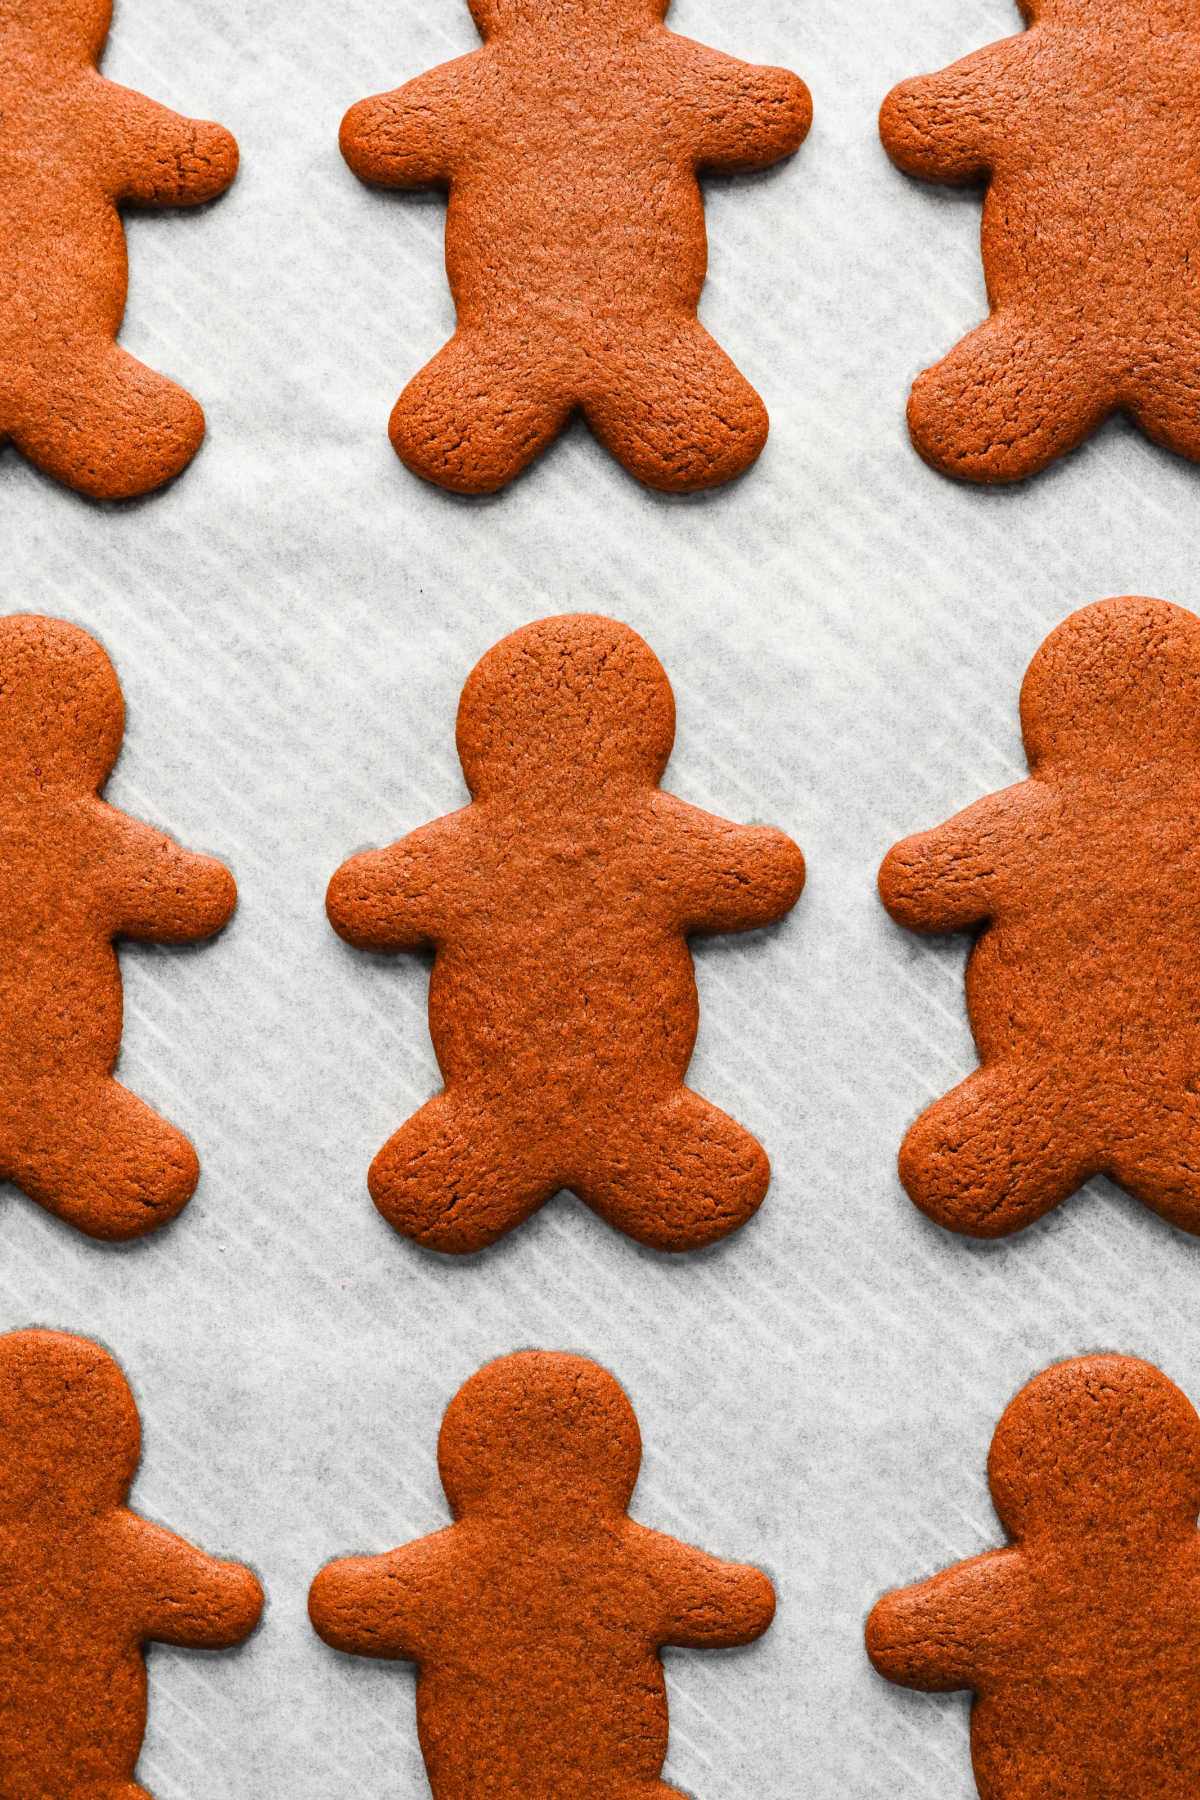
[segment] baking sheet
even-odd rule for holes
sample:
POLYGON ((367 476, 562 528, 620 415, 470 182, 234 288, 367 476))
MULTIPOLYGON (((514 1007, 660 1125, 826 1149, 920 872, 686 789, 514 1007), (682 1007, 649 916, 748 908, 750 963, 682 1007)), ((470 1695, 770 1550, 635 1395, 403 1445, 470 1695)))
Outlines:
POLYGON ((1151 1357, 1200 1402, 1200 1247, 1101 1182, 1015 1241, 988 1247, 954 1239, 920 1218, 898 1187, 894 1154, 909 1120, 974 1064, 960 986, 965 943, 907 937, 875 901, 875 869, 893 840, 1024 774, 1015 710, 1020 676, 1041 639, 1076 605, 1133 590, 1196 606, 1200 473, 1114 421, 1078 454, 1026 487, 993 493, 947 484, 918 462, 902 425, 908 381, 983 314, 976 197, 907 182, 883 157, 873 119, 889 85, 1017 28, 1009 0, 860 0, 855 7, 675 0, 674 28, 749 58, 795 66, 815 95, 812 137, 785 169, 709 186, 711 272, 702 317, 769 402, 774 433, 759 466, 731 489, 684 501, 641 490, 578 427, 505 496, 462 502, 407 477, 384 435, 394 396, 452 328, 438 199, 367 193, 339 161, 335 133, 345 106, 476 43, 463 0, 120 0, 105 73, 236 130, 244 169, 228 197, 197 214, 146 215, 131 221, 132 289, 123 343, 203 399, 211 435, 194 467, 166 494, 120 508, 82 502, 6 452, 0 460, 4 605, 75 619, 106 643, 124 685, 130 725, 109 798, 233 867, 242 903, 226 935, 197 950, 123 949, 128 1011, 119 1077, 194 1137, 204 1165, 200 1191, 178 1222, 143 1244, 110 1250, 85 1241, 9 1191, 0 1207, 0 1325, 48 1324, 91 1335, 114 1349, 134 1385, 146 1434, 134 1503, 209 1549, 253 1563, 269 1594, 263 1629, 237 1654, 152 1650, 150 1724, 138 1777, 161 1800, 421 1800, 411 1671, 334 1655, 307 1628, 307 1582, 334 1554, 384 1549, 446 1522, 433 1456, 441 1411, 480 1363, 523 1345, 575 1349, 611 1367, 634 1399, 647 1449, 636 1516, 724 1555, 762 1563, 779 1587, 779 1621, 758 1647, 726 1654, 669 1654, 672 1784, 703 1798, 970 1800, 966 1698, 910 1696, 875 1679, 861 1649, 861 1622, 877 1594, 1000 1541, 983 1474, 992 1426, 1018 1386, 1055 1359, 1102 1347, 1151 1357), (640 1250, 565 1196, 492 1252, 461 1263, 426 1255, 390 1233, 364 1191, 370 1155, 438 1085, 424 1017, 427 965, 354 954, 324 924, 323 890, 339 861, 462 803, 452 727, 461 681, 489 644, 537 615, 576 608, 609 611, 645 633, 676 686, 680 734, 666 785, 715 812, 787 827, 810 862, 806 897, 780 929, 697 946, 704 1019, 691 1082, 761 1136, 775 1180, 757 1220, 724 1246, 678 1261, 640 1250))

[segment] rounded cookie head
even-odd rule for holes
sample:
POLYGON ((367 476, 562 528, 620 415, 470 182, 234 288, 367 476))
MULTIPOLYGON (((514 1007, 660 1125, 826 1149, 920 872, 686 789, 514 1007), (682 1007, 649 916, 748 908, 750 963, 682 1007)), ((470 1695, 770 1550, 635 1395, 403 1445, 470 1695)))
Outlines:
POLYGON ((0 1517, 26 1514, 33 1504, 48 1517, 107 1511, 122 1504, 127 1495, 140 1454, 140 1426, 136 1406, 122 1372, 109 1354, 90 1341, 51 1331, 27 1330, 0 1336, 0 1517))
POLYGON ((35 40, 42 54, 95 62, 104 46, 112 23, 113 0, 0 0, 0 31, 35 40))
POLYGON ((1116 1532, 1124 1539, 1168 1536, 1194 1531, 1200 1504, 1200 1420, 1185 1395, 1156 1368, 1136 1359, 1113 1355, 1095 1355, 1057 1365, 1032 1381, 1011 1403, 996 1429, 989 1460, 989 1478, 997 1513, 1015 1540, 1037 1537, 1085 1541, 1116 1532))
POLYGON ((14 615, 0 620, 0 781, 19 788, 40 781, 63 781, 97 789, 110 773, 122 740, 125 710, 117 677, 106 652, 85 631, 61 621, 30 615, 14 615))
POLYGON ((1200 757, 1200 621, 1190 612, 1153 598, 1127 597, 1103 601, 1074 613, 1045 640, 1032 661, 1021 689, 1021 717, 1026 750, 1032 770, 1110 765, 1120 772, 1143 759, 1152 761, 1200 757))
POLYGON ((566 615, 539 621, 507 637, 486 654, 466 681, 458 711, 457 744, 467 784, 477 801, 495 794, 540 790, 549 797, 580 786, 591 789, 607 785, 654 786, 664 771, 674 742, 675 712, 671 689, 660 663, 642 639, 626 625, 595 615, 566 615))
POLYGON ((668 10, 672 0, 467 0, 481 37, 490 39, 513 27, 565 22, 584 30, 595 24, 614 21, 648 19, 661 22, 668 10))
POLYGON ((469 1380, 450 1403, 439 1435, 438 1462, 444 1490, 456 1518, 472 1512, 495 1514, 548 1506, 623 1513, 633 1493, 641 1458, 641 1440, 633 1409, 616 1380, 597 1364, 565 1353, 523 1352, 494 1361, 469 1380))

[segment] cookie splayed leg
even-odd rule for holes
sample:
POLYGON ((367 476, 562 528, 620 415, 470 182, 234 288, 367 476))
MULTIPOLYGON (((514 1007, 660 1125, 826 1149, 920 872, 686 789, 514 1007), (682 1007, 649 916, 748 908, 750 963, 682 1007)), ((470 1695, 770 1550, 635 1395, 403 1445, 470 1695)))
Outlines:
POLYGON ((1143 1102, 1131 1123, 1128 1138, 1116 1147, 1110 1160, 1112 1177, 1150 1209, 1175 1226, 1200 1236, 1200 1096, 1185 1092, 1175 1104, 1148 1105, 1143 1102))
POLYGON ((686 1088, 660 1104, 626 1120, 607 1122, 596 1146, 594 1167, 571 1187, 601 1217, 648 1247, 669 1252, 689 1251, 717 1242, 745 1224, 763 1202, 769 1183, 769 1162, 759 1143, 725 1113, 686 1088))
POLYGON ((1116 391, 1097 380, 1093 347, 1081 342, 1064 355, 1061 337, 1039 329, 1036 325, 996 315, 972 333, 938 364, 915 381, 907 414, 913 443, 925 461, 944 474, 974 481, 1007 483, 1037 472, 1081 443, 1116 406, 1116 391))
POLYGON ((392 412, 389 430, 395 452, 413 473, 454 492, 479 495, 494 493, 512 480, 560 434, 573 408, 557 389, 547 391, 543 359, 523 356, 520 345, 479 332, 460 331, 408 385, 392 412))
POLYGON ((1078 1097, 1053 1088, 1052 1078, 1039 1071, 1029 1075, 1010 1066, 978 1071, 923 1113, 905 1137, 899 1161, 901 1179, 911 1199, 929 1218, 957 1232, 983 1238, 1001 1238, 1032 1223, 1066 1199, 1101 1165, 1087 1154, 1086 1124, 1078 1097))

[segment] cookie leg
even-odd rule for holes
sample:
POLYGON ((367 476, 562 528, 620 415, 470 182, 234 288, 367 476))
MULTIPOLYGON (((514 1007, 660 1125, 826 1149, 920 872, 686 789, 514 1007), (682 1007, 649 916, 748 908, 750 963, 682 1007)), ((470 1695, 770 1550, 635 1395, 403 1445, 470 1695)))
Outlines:
POLYGON ((1184 1095, 1177 1107, 1160 1107, 1138 1119, 1135 1127, 1123 1134, 1120 1149, 1106 1161, 1114 1180, 1140 1201, 1176 1227, 1200 1236, 1200 1099, 1184 1095))
POLYGON ((199 405, 186 391, 106 340, 72 355, 64 355, 42 371, 35 402, 24 405, 10 427, 13 442, 39 468, 77 490, 98 499, 121 500, 148 493, 177 475, 192 460, 204 437, 204 415, 199 405))
POLYGON ((1185 368, 1177 372, 1157 364, 1153 373, 1126 396, 1126 408, 1138 425, 1150 438, 1176 453, 1195 461, 1200 461, 1200 369, 1185 368))
POLYGON ((454 1254, 467 1254, 487 1247, 532 1216, 562 1185, 547 1165, 530 1130, 498 1118, 445 1092, 428 1103, 391 1138, 372 1163, 367 1183, 375 1205, 393 1229, 428 1249, 454 1254))
POLYGON ((669 1252, 690 1251, 721 1240, 746 1223, 760 1205, 769 1186, 770 1170, 766 1155, 757 1141, 731 1118, 690 1090, 682 1089, 657 1106, 615 1123, 606 1120, 592 1138, 589 1168, 570 1185, 580 1198, 611 1225, 651 1248, 669 1252))
POLYGON ((913 444, 925 461, 945 475, 985 483, 1007 483, 1034 474, 1079 445, 1114 408, 1110 385, 1088 370, 1085 359, 1044 332, 995 316, 963 340, 947 357, 916 379, 908 406, 908 421, 913 444))
POLYGON ((494 493, 512 480, 561 433, 573 409, 531 357, 518 349, 460 330, 406 387, 391 415, 389 434, 396 453, 413 473, 454 492, 476 495, 494 493))
POLYGON ((768 436, 768 417, 760 397, 699 322, 690 322, 656 338, 645 334, 632 344, 605 353, 605 384, 585 405, 586 418, 596 437, 632 475, 654 489, 687 493, 720 485, 746 470, 761 453, 768 436))
POLYGON ((1085 1128, 1065 1096, 1045 1079, 1032 1079, 1012 1070, 978 1071, 921 1115, 906 1136, 899 1157, 900 1180, 916 1206, 937 1223, 961 1234, 988 1239, 1006 1236, 1034 1222, 1070 1196, 1098 1167, 1085 1128))
POLYGON ((93 1238, 116 1242, 144 1236, 175 1216, 192 1196, 198 1177, 198 1161, 188 1139, 115 1081, 102 1081, 84 1090, 52 1092, 14 1135, 17 1147, 5 1158, 4 1172, 19 1189, 44 1208, 93 1238))

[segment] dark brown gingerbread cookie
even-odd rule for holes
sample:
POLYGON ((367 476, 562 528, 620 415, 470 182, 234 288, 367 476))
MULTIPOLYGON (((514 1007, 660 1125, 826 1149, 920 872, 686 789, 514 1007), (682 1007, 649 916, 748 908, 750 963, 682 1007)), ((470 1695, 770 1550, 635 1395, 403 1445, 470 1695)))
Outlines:
POLYGON ((744 1223, 763 1199, 770 1175, 766 1157, 751 1135, 683 1085, 699 1021, 688 933, 744 931, 781 918, 802 892, 805 865, 797 847, 778 830, 738 827, 689 806, 658 789, 674 738, 674 703, 662 666, 634 631, 607 618, 572 615, 539 621, 503 640, 484 657, 465 685, 458 717, 458 749, 473 803, 382 851, 355 856, 329 885, 328 914, 339 935, 364 950, 396 951, 435 947, 428 1019, 446 1088, 393 1137, 372 1164, 369 1190, 394 1228, 430 1248, 459 1253, 482 1249, 528 1217, 561 1188, 569 1188, 610 1223, 655 1249, 681 1251, 716 1241, 744 1223))
POLYGON ((531 1351, 492 1362, 461 1389, 447 1411, 438 1443, 439 1469, 455 1525, 385 1556, 334 1562, 313 1583, 308 1607, 316 1631, 335 1649, 418 1664, 417 1712, 420 1741, 434 1800, 516 1800, 567 1792, 581 1800, 682 1800, 659 1780, 667 1747, 669 1712, 659 1652, 666 1644, 698 1649, 746 1644, 765 1632, 775 1612, 772 1585, 757 1569, 723 1562, 633 1522, 627 1514, 642 1455, 638 1426, 628 1400, 610 1374, 580 1357, 531 1351))
POLYGON ((970 55, 942 73, 903 83, 889 95, 880 117, 883 142, 894 162, 912 175, 945 182, 987 182, 981 242, 992 316, 914 385, 908 416, 913 442, 926 461, 943 473, 983 482, 1007 482, 1032 474, 1077 445, 1111 413, 1122 408, 1155 440, 1191 458, 1200 457, 1198 270, 1200 266, 1200 20, 1193 0, 1017 0, 1031 29, 970 55))
POLYGON ((890 1594, 873 1610, 865 1635, 872 1664, 889 1681, 926 1691, 975 1690, 970 1743, 981 1800, 1194 1800, 1200 1789, 1200 1671, 1196 1651, 1200 1596, 1200 1420, 1184 1395, 1156 1368, 1125 1356, 1095 1355, 1056 1366, 1029 1384, 1005 1412, 993 1440, 988 1469, 994 1504, 1012 1545, 960 1564, 919 1586, 890 1594))
POLYGON ((204 413, 189 393, 120 350, 115 341, 126 302, 127 255, 118 204, 182 206, 208 200, 226 190, 237 170, 235 140, 219 124, 185 119, 136 92, 100 78, 96 66, 111 24, 112 0, 0 0, 0 260, 7 272, 0 286, 0 443, 9 438, 38 468, 96 498, 120 499, 148 492, 175 476, 194 456, 204 436, 204 413))
POLYGON ((1200 1233, 1200 841, 1200 620, 1155 599, 1127 598, 1098 603, 1071 616, 1040 648, 1022 685, 1021 717, 1032 779, 977 803, 944 826, 902 842, 889 855, 880 874, 881 898, 898 923, 920 932, 978 929, 966 976, 967 1004, 982 1068, 917 1119, 900 1152, 901 1177, 915 1204, 944 1226, 979 1237, 1000 1237, 1034 1221, 1098 1172, 1108 1175, 1173 1224, 1200 1233))
POLYGON ((603 444, 635 477, 658 489, 688 491, 722 483, 751 465, 765 444, 769 422, 761 400, 697 320, 708 253, 699 173, 760 169, 796 151, 809 129, 812 105, 802 81, 784 70, 744 64, 665 29, 666 0, 468 0, 485 47, 350 110, 341 129, 342 154, 360 178, 385 187, 448 187, 446 262, 459 320, 455 336, 406 388, 391 416, 391 442, 410 470, 448 489, 478 495, 503 487, 580 412, 603 444))
POLYGON ((147 1683, 143 1646, 150 1640, 199 1649, 227 1648, 240 1642, 254 1629, 262 1608, 262 1590, 248 1568, 216 1561, 125 1508, 140 1451, 139 1415, 124 1377, 110 1355, 86 1340, 47 1331, 21 1331, 0 1337, 0 1765, 0 1791, 7 1800, 150 1800, 133 1779, 146 1725, 147 1683))
POLYGON ((233 879, 220 862, 185 852, 162 834, 106 805, 98 796, 120 749, 125 714, 117 678, 106 654, 88 634, 59 620, 13 615, 0 621, 0 1008, 0 1173, 42 1206, 93 1237, 116 1240, 142 1236, 178 1213, 195 1188, 199 1165, 187 1139, 112 1078, 122 1027, 121 980, 112 941, 118 936, 181 944, 208 936, 228 921, 237 899, 233 879))

